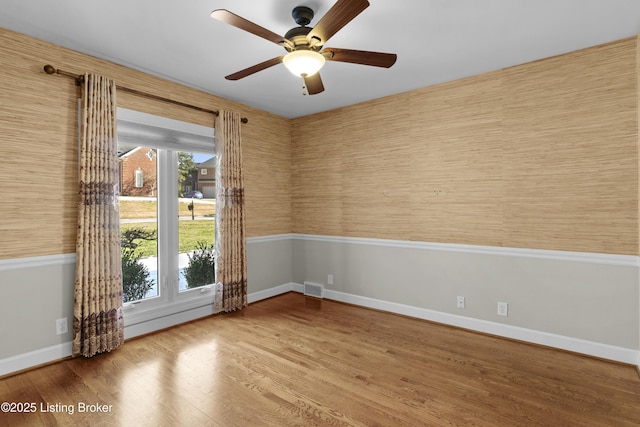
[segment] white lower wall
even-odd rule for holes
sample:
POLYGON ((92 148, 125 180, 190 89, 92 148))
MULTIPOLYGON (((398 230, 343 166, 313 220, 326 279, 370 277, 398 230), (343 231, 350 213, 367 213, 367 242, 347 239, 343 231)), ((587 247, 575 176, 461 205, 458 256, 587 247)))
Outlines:
POLYGON ((293 235, 293 282, 300 283, 307 281, 324 284, 326 297, 397 312, 449 324, 636 364, 640 347, 640 301, 638 257, 630 256, 521 249, 308 235, 293 235), (508 317, 497 316, 497 301, 507 302, 510 306, 508 317), (456 309, 456 296, 465 296, 466 309, 456 309), (328 275, 333 275, 333 285, 328 285, 328 275))
MULTIPOLYGON (((421 308, 409 305, 400 304, 329 290, 324 290, 324 298, 347 303, 422 319, 443 324, 503 337, 560 349, 628 364, 636 364, 640 369, 640 351, 606 344, 519 327, 506 324, 476 319, 468 317, 421 308)), ((303 285, 292 285, 293 290, 299 290, 303 285)))
MULTIPOLYGON (((73 303, 75 272, 75 254, 4 260, 0 260, 0 326, 0 376, 70 356, 72 336, 71 330, 60 336, 56 335, 55 319, 67 317, 70 330, 73 319, 73 303)), ((250 302, 289 291, 292 280, 292 241, 290 235, 282 236, 272 236, 267 239, 247 238, 248 285, 250 302)), ((212 314, 214 310, 211 305, 175 312, 162 313, 160 317, 142 322, 127 322, 127 312, 125 312, 125 339, 141 335, 212 314)))
POLYGON ((253 237, 247 239, 247 270, 249 293, 257 293, 261 291, 269 290, 284 284, 292 282, 293 263, 292 242, 291 235, 278 235, 263 237, 253 237))
MULTIPOLYGON (((290 291, 302 292, 304 280, 324 284, 326 298, 397 313, 493 334, 568 350, 640 366, 640 302, 638 257, 511 249, 291 234, 247 239, 249 303, 290 291), (509 316, 505 318, 496 315, 496 301, 509 302, 509 316), (466 296, 465 310, 456 309, 456 295, 466 296), (334 285, 327 285, 328 274, 333 274, 334 285)), ((71 326, 75 259, 73 255, 0 261, 0 324, 12 326, 0 328, 0 376, 63 358, 71 355, 71 332, 60 336, 55 335, 55 319, 68 317, 71 326)), ((201 307, 128 327, 125 333, 128 338, 211 314, 213 308, 201 307)))
POLYGON ((5 260, 0 260, 0 326, 0 360, 5 358, 70 342, 72 338, 71 332, 58 336, 56 333, 55 320, 66 317, 70 328, 72 323, 75 271, 75 254, 62 255, 5 260))

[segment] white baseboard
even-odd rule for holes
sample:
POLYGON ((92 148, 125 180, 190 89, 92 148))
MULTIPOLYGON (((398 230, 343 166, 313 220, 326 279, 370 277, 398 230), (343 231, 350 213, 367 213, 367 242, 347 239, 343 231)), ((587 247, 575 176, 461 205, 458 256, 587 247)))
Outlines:
POLYGON ((214 309, 213 304, 196 308, 164 316, 147 321, 135 324, 129 326, 125 326, 125 340, 164 329, 214 314, 214 309))
POLYGON ((470 330, 550 347, 633 365, 640 367, 640 351, 555 334, 508 325, 477 319, 416 307, 330 290, 325 288, 324 293, 324 298, 351 304, 390 312, 431 321, 470 330))
MULTIPOLYGON (((360 296, 340 292, 324 288, 324 298, 360 306, 431 321, 470 330, 564 350, 637 366, 640 370, 640 351, 555 334, 462 316, 360 296)), ((249 302, 254 302, 292 291, 300 293, 304 293, 304 284, 289 283, 249 295, 249 302)))
POLYGON ((269 298, 292 291, 303 293, 303 286, 295 283, 288 283, 286 284, 280 285, 269 289, 248 294, 248 302, 253 303, 265 299, 269 298))
MULTIPOLYGON (((213 304, 188 310, 173 314, 164 316, 148 321, 128 326, 125 327, 125 339, 131 338, 153 332, 214 314, 213 304)), ((247 295, 248 303, 255 302, 292 291, 302 292, 302 286, 294 283, 289 283, 265 290, 251 293, 247 295)))
MULTIPOLYGON (((61 344, 6 358, 0 360, 0 377, 13 373, 63 359, 72 355, 72 344, 70 341, 61 344)), ((131 325, 125 327, 125 339, 128 339, 208 316, 214 314, 213 304, 192 309, 160 317, 152 320, 131 325)), ((248 302, 254 302, 292 291, 302 292, 302 286, 294 283, 289 283, 266 290, 252 293, 248 295, 248 302)))
POLYGON ((26 353, 10 357, 0 360, 0 377, 16 372, 44 364, 63 359, 72 355, 72 342, 66 342, 60 344, 26 353))
MULTIPOLYGON (((492 322, 416 307, 325 289, 323 298, 422 319, 475 331, 556 348, 637 366, 640 370, 640 351, 608 345, 554 334, 492 322)), ((10 357, 0 360, 0 377, 9 374, 40 365, 53 362, 71 356, 72 352, 72 342, 66 342, 61 344, 10 357)), ((125 328, 125 338, 130 338, 173 326, 213 314, 213 305, 194 309, 138 324, 125 328)), ((292 291, 303 294, 304 284, 289 283, 265 290, 252 293, 248 295, 249 304, 292 291)))

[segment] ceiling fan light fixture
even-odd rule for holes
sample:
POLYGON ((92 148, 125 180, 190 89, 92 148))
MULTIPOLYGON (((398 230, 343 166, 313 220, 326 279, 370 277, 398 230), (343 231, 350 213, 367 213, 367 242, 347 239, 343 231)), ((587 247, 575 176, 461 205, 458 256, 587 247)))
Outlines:
POLYGON ((284 56, 283 63, 288 70, 293 74, 299 77, 310 77, 317 73, 325 64, 325 57, 321 54, 312 50, 298 50, 290 52, 284 56))

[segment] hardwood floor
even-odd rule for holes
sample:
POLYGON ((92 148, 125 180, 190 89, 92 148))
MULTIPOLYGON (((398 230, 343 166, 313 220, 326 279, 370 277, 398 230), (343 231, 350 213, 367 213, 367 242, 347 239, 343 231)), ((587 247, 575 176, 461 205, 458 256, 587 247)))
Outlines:
POLYGON ((121 349, 90 359, 71 359, 0 380, 0 401, 36 404, 35 413, 0 413, 0 425, 251 426, 326 425, 361 426, 440 425, 523 426, 611 426, 640 425, 640 379, 634 367, 487 336, 419 320, 290 293, 253 304, 241 312, 209 317, 127 342, 121 349))

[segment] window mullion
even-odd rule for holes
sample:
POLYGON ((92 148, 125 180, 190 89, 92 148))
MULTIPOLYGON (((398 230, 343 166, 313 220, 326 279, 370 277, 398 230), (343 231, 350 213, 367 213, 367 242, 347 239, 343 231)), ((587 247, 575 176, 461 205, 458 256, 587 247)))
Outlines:
POLYGON ((177 244, 178 238, 177 177, 177 153, 169 150, 158 150, 160 167, 158 214, 158 221, 159 225, 158 234, 159 270, 161 278, 163 300, 169 302, 175 301, 178 291, 178 284, 177 280, 178 262, 177 244))

